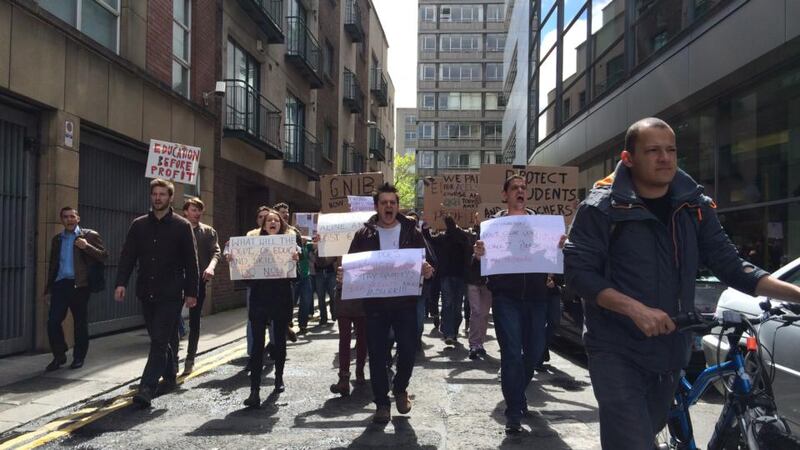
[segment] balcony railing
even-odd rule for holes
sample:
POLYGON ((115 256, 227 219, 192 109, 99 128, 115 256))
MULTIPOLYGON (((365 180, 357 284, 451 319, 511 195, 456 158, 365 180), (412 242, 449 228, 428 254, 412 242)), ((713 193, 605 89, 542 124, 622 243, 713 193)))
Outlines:
POLYGON ((363 154, 357 150, 353 144, 346 142, 343 143, 342 160, 342 164, 341 173, 361 173, 365 172, 365 159, 363 154))
POLYGON ((281 23, 283 4, 283 0, 239 0, 239 4, 258 25, 265 34, 269 43, 284 43, 284 36, 281 23))
POLYGON ((386 140, 384 136, 380 130, 376 127, 371 127, 369 130, 369 150, 371 157, 379 161, 385 161, 385 156, 386 140))
POLYGON ((310 180, 319 180, 319 176, 322 165, 322 161, 321 146, 314 135, 297 125, 291 124, 284 125, 284 157, 285 165, 294 168, 307 175, 310 180))
POLYGON ((312 34, 306 25, 305 21, 299 17, 287 17, 287 40, 286 44, 287 52, 287 58, 302 74, 314 89, 319 88, 323 86, 323 80, 320 73, 320 58, 321 54, 319 42, 312 34))
POLYGON ((388 83, 382 69, 374 67, 371 70, 370 90, 377 100, 379 106, 388 106, 388 83))
POLYGON ((351 113, 360 113, 363 111, 364 95, 357 77, 353 72, 348 69, 344 69, 343 86, 343 99, 344 105, 348 107, 351 113))
POLYGON ((281 145, 280 130, 281 117, 280 110, 266 99, 259 91, 242 80, 224 79, 226 86, 224 121, 223 128, 225 137, 231 137, 241 139, 263 151, 267 159, 280 159, 284 157, 281 145))
POLYGON ((364 41, 364 30, 362 24, 360 7, 357 0, 345 0, 345 19, 344 26, 345 30, 350 36, 352 41, 357 43, 364 41))

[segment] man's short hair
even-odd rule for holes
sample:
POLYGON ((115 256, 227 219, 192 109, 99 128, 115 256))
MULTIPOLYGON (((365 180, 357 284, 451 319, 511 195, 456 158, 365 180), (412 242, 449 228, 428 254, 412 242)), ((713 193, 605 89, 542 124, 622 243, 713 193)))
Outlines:
POLYGON ((70 206, 65 206, 61 208, 59 212, 59 218, 61 218, 62 217, 64 212, 69 211, 74 211, 76 215, 79 215, 77 209, 74 208, 70 206))
POLYGON ((280 210, 281 209, 285 209, 289 210, 290 209, 288 204, 283 202, 281 202, 276 204, 275 204, 272 209, 276 211, 280 210))
POLYGON ((162 179, 155 179, 150 182, 150 191, 152 194, 153 188, 158 187, 163 187, 167 189, 170 197, 174 196, 174 184, 169 181, 162 179))
POLYGON ((524 177, 518 174, 515 174, 510 176, 505 180, 503 187, 503 192, 507 192, 507 191, 513 180, 517 179, 523 181, 523 183, 527 183, 524 177))
POLYGON ((257 210, 257 216, 261 214, 261 213, 265 211, 269 211, 272 209, 266 206, 262 205, 257 210))
POLYGON ((186 200, 183 206, 183 211, 184 211, 188 210, 190 206, 194 206, 201 211, 204 211, 204 204, 200 198, 196 197, 191 197, 186 200))
POLYGON ((373 193, 373 200, 375 205, 379 204, 378 203, 379 195, 386 193, 395 193, 396 198, 399 205, 399 196, 398 191, 394 185, 390 183, 385 182, 379 186, 373 193))
POLYGON ((624 149, 631 153, 634 153, 638 137, 641 131, 647 128, 659 128, 668 130, 674 132, 670 126, 664 120, 654 117, 641 119, 629 126, 625 136, 625 147, 624 149))

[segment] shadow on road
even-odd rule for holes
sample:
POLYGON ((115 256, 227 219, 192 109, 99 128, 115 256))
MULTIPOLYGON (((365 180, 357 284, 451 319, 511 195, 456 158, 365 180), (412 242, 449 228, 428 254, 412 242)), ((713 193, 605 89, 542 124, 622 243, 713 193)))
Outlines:
POLYGON ((392 418, 391 422, 394 429, 394 433, 386 433, 386 425, 369 424, 362 434, 356 438, 346 447, 337 447, 336 450, 347 449, 401 448, 404 449, 415 449, 434 450, 438 448, 441 441, 441 435, 430 436, 431 440, 437 444, 420 445, 418 436, 407 417, 399 416, 392 418))

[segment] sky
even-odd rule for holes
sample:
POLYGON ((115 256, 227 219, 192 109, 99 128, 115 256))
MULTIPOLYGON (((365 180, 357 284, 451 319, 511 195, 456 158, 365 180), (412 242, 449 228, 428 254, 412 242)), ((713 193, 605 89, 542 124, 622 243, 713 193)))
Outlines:
POLYGON ((418 25, 417 20, 418 5, 417 0, 372 0, 389 41, 388 70, 395 87, 395 107, 400 108, 416 108, 417 29, 418 25))

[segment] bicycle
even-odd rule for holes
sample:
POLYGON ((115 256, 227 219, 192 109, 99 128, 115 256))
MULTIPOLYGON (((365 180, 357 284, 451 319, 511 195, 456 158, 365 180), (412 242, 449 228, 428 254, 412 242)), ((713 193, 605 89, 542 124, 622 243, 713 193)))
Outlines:
POLYGON ((778 414, 772 390, 772 381, 774 377, 774 364, 768 365, 764 362, 763 352, 772 353, 760 344, 758 329, 754 326, 773 320, 784 322, 780 329, 800 320, 798 315, 786 314, 784 310, 799 312, 798 305, 782 304, 780 308, 774 308, 767 299, 760 304, 763 314, 755 321, 735 311, 724 311, 722 317, 708 320, 695 313, 683 314, 673 319, 680 331, 708 332, 719 326, 720 344, 723 334, 728 340, 730 349, 725 362, 709 367, 700 374, 692 385, 685 377, 681 378, 669 416, 667 426, 658 436, 656 446, 660 450, 697 450, 689 410, 696 403, 714 382, 721 382, 724 388, 725 397, 722 410, 708 445, 708 450, 786 450, 800 449, 800 441, 791 434, 787 421, 778 414), (746 352, 740 348, 740 342, 745 332, 750 332, 746 339, 746 352))

